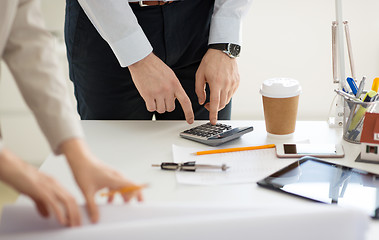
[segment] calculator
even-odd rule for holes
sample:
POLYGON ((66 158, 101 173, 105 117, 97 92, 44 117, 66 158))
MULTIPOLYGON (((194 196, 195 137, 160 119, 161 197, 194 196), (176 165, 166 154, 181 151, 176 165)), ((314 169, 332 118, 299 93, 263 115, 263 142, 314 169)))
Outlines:
POLYGON ((210 124, 212 123, 207 123, 184 131, 180 133, 180 136, 187 139, 195 141, 212 146, 216 146, 240 137, 241 136, 246 133, 253 131, 253 126, 243 127, 233 127, 229 125, 218 123, 215 125, 210 124))

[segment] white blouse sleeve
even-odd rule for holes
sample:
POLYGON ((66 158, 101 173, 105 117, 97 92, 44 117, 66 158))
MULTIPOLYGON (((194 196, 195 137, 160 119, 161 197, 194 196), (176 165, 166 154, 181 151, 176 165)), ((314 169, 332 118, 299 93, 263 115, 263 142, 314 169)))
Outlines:
POLYGON ((69 96, 68 92, 66 79, 62 71, 61 65, 55 51, 54 41, 50 34, 46 31, 40 10, 38 1, 30 0, 24 0, 11 6, 8 12, 13 11, 13 15, 11 21, 6 21, 4 24, 8 23, 9 32, 2 57, 9 68, 25 101, 32 111, 42 131, 46 137, 51 147, 56 153, 60 144, 69 139, 76 138, 82 138, 84 135, 77 114, 69 96))

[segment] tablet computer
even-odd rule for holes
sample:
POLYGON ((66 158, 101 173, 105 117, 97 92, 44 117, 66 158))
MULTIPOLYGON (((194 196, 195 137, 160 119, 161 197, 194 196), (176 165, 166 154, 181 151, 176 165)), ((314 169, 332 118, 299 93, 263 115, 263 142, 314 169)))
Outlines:
POLYGON ((336 204, 343 207, 353 207, 362 209, 375 219, 379 219, 379 175, 349 167, 343 166, 338 164, 326 162, 314 157, 303 157, 297 161, 265 178, 257 182, 258 185, 267 188, 301 197, 319 202, 331 204, 336 204))

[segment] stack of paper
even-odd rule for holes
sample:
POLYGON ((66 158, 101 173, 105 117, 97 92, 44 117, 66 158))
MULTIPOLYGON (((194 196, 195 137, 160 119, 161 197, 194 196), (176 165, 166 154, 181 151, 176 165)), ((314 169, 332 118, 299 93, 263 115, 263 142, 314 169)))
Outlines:
POLYGON ((180 163, 185 162, 194 161, 198 164, 220 165, 225 164, 230 168, 226 171, 215 170, 213 171, 208 170, 192 172, 178 171, 176 173, 178 183, 186 184, 203 185, 229 184, 240 183, 254 183, 281 168, 293 162, 293 159, 282 159, 279 161, 276 156, 274 148, 257 150, 235 152, 203 155, 195 155, 196 149, 189 148, 173 145, 173 156, 174 162, 180 163))
MULTIPOLYGON (((364 239, 369 220, 365 214, 359 211, 344 209, 329 205, 313 204, 296 208, 283 206, 240 206, 236 207, 228 206, 174 204, 153 205, 149 204, 129 205, 105 205, 100 207, 101 218, 99 223, 91 224, 85 219, 82 227, 68 228, 62 227, 53 219, 41 219, 34 207, 16 205, 4 207, 0 227, 0 239, 16 240, 21 239, 35 240, 74 239, 88 239, 92 240, 101 239, 150 239, 158 240, 177 239, 189 240, 198 239, 216 239, 220 240, 241 239, 266 239, 270 240, 284 239, 299 240, 340 239, 349 240, 364 239)), ((85 217, 85 208, 81 207, 82 211, 85 217)))

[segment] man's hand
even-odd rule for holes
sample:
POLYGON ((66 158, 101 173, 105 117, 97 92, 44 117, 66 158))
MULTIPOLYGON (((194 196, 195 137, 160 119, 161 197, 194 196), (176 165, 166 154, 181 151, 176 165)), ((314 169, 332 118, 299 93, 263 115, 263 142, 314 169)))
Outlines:
POLYGON ((8 184, 20 192, 30 197, 34 201, 39 212, 42 216, 47 217, 52 212, 60 223, 60 224, 70 226, 79 226, 81 223, 80 215, 78 206, 73 196, 54 179, 39 171, 35 168, 27 164, 13 154, 8 149, 3 149, 0 154, 0 179, 8 184))
POLYGON ((218 111, 224 108, 230 101, 238 87, 240 79, 236 59, 229 58, 226 54, 219 50, 213 49, 209 49, 203 58, 196 74, 196 93, 200 104, 204 104, 206 97, 205 87, 207 82, 210 89, 210 102, 205 104, 205 108, 210 112, 209 117, 211 124, 216 124, 217 120, 218 111))
MULTIPOLYGON (((137 185, 126 179, 122 174, 97 160, 92 154, 82 140, 78 139, 70 139, 62 143, 59 149, 65 156, 70 166, 76 181, 82 192, 86 200, 88 213, 92 222, 97 222, 99 218, 99 211, 95 201, 95 195, 97 191, 104 188, 108 188, 109 191, 118 190, 122 188, 137 185)), ((132 198, 136 197, 138 201, 143 201, 140 189, 132 192, 123 193, 122 196, 125 202, 129 202, 132 198)), ((113 194, 108 198, 108 202, 113 202, 113 194)))
POLYGON ((185 115, 186 120, 190 125, 194 120, 194 114, 192 109, 192 105, 189 98, 185 92, 175 74, 168 66, 152 53, 145 58, 129 66, 129 69, 134 83, 137 89, 144 100, 148 111, 152 112, 157 111, 158 113, 171 112, 175 109, 175 99, 177 99, 181 105, 185 115))

